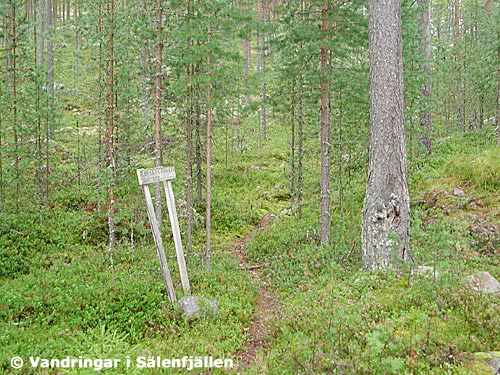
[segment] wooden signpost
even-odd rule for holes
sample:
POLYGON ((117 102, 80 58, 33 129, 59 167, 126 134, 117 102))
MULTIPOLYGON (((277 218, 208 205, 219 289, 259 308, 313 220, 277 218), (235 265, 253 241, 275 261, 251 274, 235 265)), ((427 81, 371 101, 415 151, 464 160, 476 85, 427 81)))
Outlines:
POLYGON ((138 169, 137 172, 139 183, 141 185, 146 203, 147 212, 156 248, 167 290, 169 301, 172 303, 176 301, 176 297, 163 246, 159 223, 156 218, 154 207, 150 191, 148 185, 154 183, 163 183, 164 190, 166 198, 169 216, 176 252, 183 290, 190 295, 190 287, 180 233, 178 220, 171 180, 175 178, 176 176, 174 167, 157 167, 148 169, 138 169))

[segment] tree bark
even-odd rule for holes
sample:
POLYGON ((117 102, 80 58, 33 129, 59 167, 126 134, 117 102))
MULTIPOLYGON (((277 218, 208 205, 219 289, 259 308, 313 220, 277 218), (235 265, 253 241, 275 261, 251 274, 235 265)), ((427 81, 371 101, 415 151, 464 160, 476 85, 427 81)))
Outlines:
MULTIPOLYGON (((186 208, 187 212, 186 247, 188 252, 192 252, 193 213, 193 205, 194 201, 193 196, 193 133, 192 129, 193 125, 192 78, 194 68, 192 63, 188 62, 186 65, 186 72, 188 80, 186 91, 186 208)), ((188 29, 190 29, 191 13, 191 1, 187 0, 187 19, 188 29)), ((191 45, 191 38, 188 38, 186 47, 188 56, 190 55, 191 45)))
POLYGON ((362 241, 363 265, 365 269, 387 269, 393 265, 393 256, 406 261, 411 259, 409 249, 409 217, 410 207, 407 181, 403 94, 402 36, 401 23, 401 5, 399 0, 369 0, 368 6, 369 12, 370 87, 370 145, 368 178, 362 218, 362 241))
POLYGON ((298 156, 297 165, 297 215, 299 220, 302 219, 302 214, 303 210, 302 206, 303 184, 303 158, 304 154, 303 149, 303 131, 304 123, 303 106, 302 97, 298 97, 298 107, 297 130, 297 158, 298 156))
POLYGON ((454 47, 455 51, 456 71, 457 92, 456 95, 456 112, 457 124, 460 129, 465 129, 465 113, 464 98, 462 78, 462 60, 460 42, 460 0, 454 0, 454 47))
POLYGON ((69 23, 71 19, 71 9, 70 0, 66 0, 66 21, 69 25, 69 23))
MULTIPOLYGON (((242 42, 244 58, 244 66, 245 88, 245 106, 250 105, 250 98, 249 93, 248 80, 251 62, 251 50, 250 41, 246 35, 242 42)), ((249 0, 243 0, 242 8, 246 13, 249 8, 247 1, 249 0)))
MULTIPOLYGON (((162 71, 162 53, 163 49, 162 32, 162 20, 163 16, 162 5, 162 0, 157 0, 156 5, 156 55, 155 78, 155 160, 155 166, 162 166, 163 162, 162 158, 162 154, 161 109, 162 80, 163 76, 162 71)), ((162 217, 161 188, 161 184, 157 183, 155 186, 155 209, 156 217, 160 233, 162 228, 162 217)))
POLYGON ((428 155, 432 154, 432 116, 430 107, 431 103, 430 102, 432 94, 431 87, 431 39, 430 18, 431 14, 430 0, 417 0, 417 3, 420 10, 419 22, 420 44, 420 54, 422 61, 420 65, 420 69, 423 81, 420 87, 421 98, 420 99, 420 111, 419 115, 420 119, 420 140, 425 147, 428 155))
MULTIPOLYGON (((42 87, 44 79, 43 74, 44 70, 43 65, 44 39, 44 19, 45 7, 44 0, 38 0, 37 6, 36 25, 36 72, 37 76, 36 99, 37 134, 36 138, 37 160, 36 180, 39 209, 39 217, 42 221, 43 213, 43 209, 45 201, 44 174, 45 172, 45 179, 48 180, 48 170, 43 165, 43 147, 42 122, 42 114, 41 105, 42 87)), ((46 158, 48 158, 48 154, 47 152, 46 158)))
POLYGON ((53 45, 54 34, 55 24, 54 20, 55 18, 55 14, 53 11, 53 0, 46 0, 46 29, 45 27, 46 35, 46 42, 47 48, 46 52, 47 64, 47 80, 46 85, 49 96, 49 106, 48 131, 50 138, 54 138, 55 133, 53 117, 54 113, 54 98, 55 94, 54 77, 54 68, 53 45))
POLYGON ((207 68, 208 76, 207 99, 207 108, 206 117, 207 121, 206 136, 206 242, 205 265, 209 271, 211 267, 211 131, 212 125, 211 100, 212 92, 210 78, 211 80, 211 53, 210 49, 211 39, 211 31, 210 24, 209 22, 207 31, 208 41, 207 68))
POLYGON ((116 241, 115 234, 115 189, 116 172, 114 146, 114 61, 114 0, 110 0, 108 6, 110 20, 109 39, 109 64, 108 77, 109 81, 108 108, 108 127, 107 132, 108 154, 108 166, 110 175, 109 178, 108 201, 109 205, 108 214, 109 242, 108 255, 110 260, 112 273, 112 278, 114 283, 114 272, 113 253, 116 241))
POLYGON ((7 67, 9 79, 11 87, 12 103, 12 126, 14 145, 14 162, 16 194, 16 206, 19 206, 21 178, 20 174, 19 165, 20 158, 19 151, 19 146, 20 142, 18 130, 18 96, 17 53, 18 42, 17 15, 17 7, 16 2, 12 2, 7 7, 7 47, 6 51, 7 57, 7 67))
POLYGON ((321 50, 321 104, 320 111, 321 115, 320 124, 321 162, 321 231, 320 240, 322 244, 327 244, 330 240, 330 231, 331 227, 330 214, 330 192, 329 183, 330 167, 329 148, 330 126, 329 87, 327 73, 327 47, 326 43, 328 38, 327 36, 328 28, 328 0, 324 0, 322 11, 322 22, 323 42, 321 50))
MULTIPOLYGON (((263 31, 260 31, 258 37, 259 59, 259 70, 261 83, 260 84, 260 139, 265 141, 266 135, 266 107, 265 109, 266 95, 265 72, 266 71, 265 58, 265 35, 263 31)), ((260 21, 263 22, 265 21, 265 5, 263 1, 259 0, 258 5, 258 13, 260 21)))

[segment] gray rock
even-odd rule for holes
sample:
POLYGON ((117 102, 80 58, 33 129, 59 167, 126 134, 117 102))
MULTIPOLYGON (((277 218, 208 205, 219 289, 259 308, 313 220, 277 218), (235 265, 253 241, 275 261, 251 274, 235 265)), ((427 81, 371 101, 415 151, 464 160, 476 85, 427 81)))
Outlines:
POLYGON ((468 283, 471 289, 477 292, 484 293, 484 294, 499 293, 500 295, 500 282, 493 277, 490 273, 485 271, 482 271, 468 277, 468 283))
POLYGON ((209 319, 213 319, 217 318, 218 314, 218 302, 215 300, 210 300, 194 296, 187 296, 182 298, 178 301, 178 305, 181 312, 185 319, 185 320, 190 321, 201 317, 209 319))
POLYGON ((466 195, 465 194, 464 191, 460 189, 455 187, 453 190, 453 195, 458 197, 462 197, 466 195))

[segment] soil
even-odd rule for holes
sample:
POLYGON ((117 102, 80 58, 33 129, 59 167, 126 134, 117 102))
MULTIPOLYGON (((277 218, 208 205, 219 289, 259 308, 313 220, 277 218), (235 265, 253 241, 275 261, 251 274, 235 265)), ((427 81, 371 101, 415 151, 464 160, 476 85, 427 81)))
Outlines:
POLYGON ((248 336, 241 349, 236 354, 236 362, 239 370, 244 373, 257 359, 259 353, 266 355, 269 345, 265 343, 269 328, 269 323, 279 308, 279 296, 267 286, 262 275, 262 269, 267 265, 263 264, 251 265, 246 257, 245 250, 246 244, 251 241, 257 232, 265 230, 273 221, 276 215, 272 214, 267 214, 261 220, 257 228, 238 241, 232 250, 233 254, 240 260, 240 268, 246 270, 259 285, 255 309, 252 320, 252 325, 244 331, 248 336))

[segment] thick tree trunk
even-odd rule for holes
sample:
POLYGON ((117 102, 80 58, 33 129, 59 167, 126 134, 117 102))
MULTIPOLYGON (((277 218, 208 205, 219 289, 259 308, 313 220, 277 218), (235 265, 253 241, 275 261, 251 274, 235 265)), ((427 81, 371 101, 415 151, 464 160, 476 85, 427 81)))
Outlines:
POLYGON ((321 50, 321 104, 320 111, 321 115, 320 124, 321 162, 321 232, 320 239, 322 244, 327 244, 330 240, 330 231, 331 227, 330 214, 330 193, 329 182, 330 168, 329 147, 330 123, 329 88, 327 74, 327 48, 326 44, 327 40, 328 24, 327 16, 328 10, 328 0, 324 0, 322 11, 322 20, 323 44, 321 50))
POLYGON ((409 245, 409 214, 410 208, 406 169, 406 154, 404 120, 402 48, 401 11, 400 0, 369 0, 370 95, 370 145, 368 178, 362 218, 362 237, 363 265, 366 270, 391 268, 395 257, 404 260, 410 260, 409 245))
POLYGON ((418 6, 420 10, 419 24, 420 40, 420 53, 422 61, 420 65, 420 69, 422 73, 423 81, 420 88, 421 95, 420 102, 420 111, 419 115, 420 119, 420 130, 421 134, 420 139, 426 150, 429 155, 432 153, 432 139, 431 135, 432 131, 432 118, 430 106, 431 92, 431 40, 430 17, 431 9, 430 4, 430 0, 417 0, 418 6))

